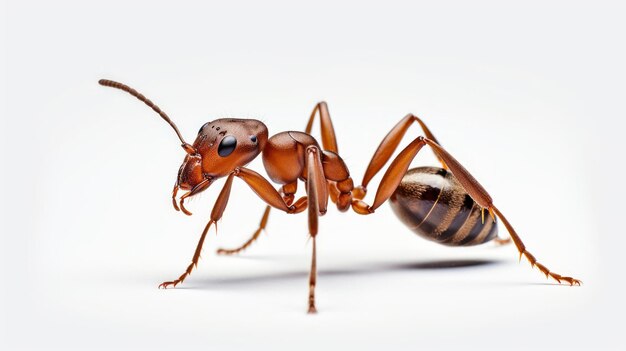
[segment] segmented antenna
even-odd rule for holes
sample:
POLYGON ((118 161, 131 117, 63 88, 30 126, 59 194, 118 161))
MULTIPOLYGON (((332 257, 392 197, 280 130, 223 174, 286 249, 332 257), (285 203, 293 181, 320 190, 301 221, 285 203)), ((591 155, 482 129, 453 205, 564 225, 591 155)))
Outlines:
POLYGON ((102 79, 98 81, 100 85, 119 89, 129 93, 150 107, 156 112, 173 128, 183 145, 183 149, 190 145, 185 142, 182 136, 174 122, 169 118, 167 114, 163 111, 155 104, 151 100, 147 98, 136 90, 122 83, 106 79, 102 79))

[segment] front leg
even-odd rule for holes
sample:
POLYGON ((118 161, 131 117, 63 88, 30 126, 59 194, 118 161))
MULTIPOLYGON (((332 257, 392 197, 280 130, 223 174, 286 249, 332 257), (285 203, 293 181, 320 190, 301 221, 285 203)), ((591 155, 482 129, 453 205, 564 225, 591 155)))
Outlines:
POLYGON ((212 224, 216 223, 222 216, 227 205, 233 181, 234 173, 231 173, 228 177, 225 184, 218 197, 211 213, 210 220, 205 227, 202 233, 191 262, 183 274, 179 278, 172 281, 167 281, 160 284, 158 288, 166 288, 170 286, 175 286, 183 282, 188 275, 192 272, 193 268, 197 266, 205 238, 212 224))

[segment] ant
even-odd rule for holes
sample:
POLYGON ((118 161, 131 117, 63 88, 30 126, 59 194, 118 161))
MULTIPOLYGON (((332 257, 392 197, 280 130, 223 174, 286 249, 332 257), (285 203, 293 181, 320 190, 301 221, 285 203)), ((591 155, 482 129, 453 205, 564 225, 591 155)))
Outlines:
POLYGON ((178 172, 177 180, 172 192, 173 208, 191 216, 183 204, 186 199, 205 190, 218 179, 226 176, 226 181, 214 205, 209 220, 202 233, 191 262, 183 274, 175 280, 163 282, 159 287, 164 288, 181 284, 197 265, 205 238, 211 226, 221 218, 226 208, 234 178, 242 179, 267 205, 258 228, 250 239, 237 249, 219 249, 218 254, 236 254, 250 246, 266 226, 271 207, 293 215, 308 210, 308 228, 312 243, 312 258, 309 279, 308 313, 316 313, 315 290, 317 276, 316 255, 316 236, 318 232, 318 217, 326 214, 329 198, 342 213, 350 209, 361 215, 370 215, 388 199, 400 220, 422 237, 448 246, 465 246, 482 244, 491 241, 504 245, 512 240, 519 252, 520 257, 524 256, 546 276, 555 279, 558 283, 581 284, 580 280, 555 273, 542 264, 528 251, 515 230, 496 206, 488 193, 470 173, 450 154, 443 148, 423 121, 411 113, 398 122, 380 143, 369 164, 360 185, 355 187, 347 166, 339 155, 335 133, 327 105, 324 101, 315 105, 304 132, 284 131, 269 137, 267 127, 262 122, 252 119, 219 119, 206 123, 201 127, 193 144, 186 143, 176 126, 164 112, 150 100, 129 86, 114 81, 101 79, 98 84, 123 90, 145 103, 161 116, 174 130, 187 154, 178 172), (382 177, 372 205, 363 201, 370 181, 390 159, 410 126, 415 123, 419 124, 425 136, 418 136, 396 156, 382 177), (428 144, 443 167, 420 167, 408 170, 409 165, 419 151, 428 144), (261 175, 244 166, 261 154, 266 172, 271 180, 281 186, 277 189, 261 175), (321 145, 310 134, 316 115, 320 115, 321 145), (500 219, 510 235, 510 239, 502 239, 497 236, 496 217, 500 219), (304 181, 307 196, 294 199, 299 181, 304 181), (178 189, 187 191, 177 200, 178 189), (485 209, 492 219, 485 221, 485 209))

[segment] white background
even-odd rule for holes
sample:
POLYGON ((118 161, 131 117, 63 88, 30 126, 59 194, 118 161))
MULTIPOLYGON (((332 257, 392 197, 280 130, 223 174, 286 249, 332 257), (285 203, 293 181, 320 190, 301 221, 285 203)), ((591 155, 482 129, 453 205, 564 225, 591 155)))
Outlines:
MULTIPOLYGON (((617 2, 527 2, 517 5, 496 2, 442 2, 438 4, 339 2, 227 2, 170 3, 115 1, 92 3, 60 0, 51 2, 11 1, 3 5, 2 166, 0 345, 10 349, 158 349, 162 348, 245 349, 529 349, 623 349, 624 284, 623 279, 623 144, 625 83, 624 8, 617 2), (323 99, 329 103, 339 141, 339 148, 357 183, 377 145, 390 128, 409 111, 422 116, 445 147, 481 181, 539 260, 555 271, 583 279, 582 288, 554 285, 526 263, 518 264, 514 247, 448 248, 420 239, 403 226, 385 204, 373 217, 331 211, 321 220, 319 242, 318 316, 305 315, 311 244, 307 240, 306 217, 272 212, 266 235, 240 257, 217 257, 214 249, 241 244, 255 229, 263 209, 261 201, 238 179, 217 235, 209 234, 199 267, 179 289, 157 290, 158 283, 177 277, 187 265, 222 182, 189 203, 192 218, 173 211, 169 197, 183 153, 172 130, 142 103, 119 91, 97 86, 98 78, 116 79, 135 87, 159 104, 176 122, 190 143, 201 124, 218 117, 249 117, 264 120, 271 132, 302 129, 314 104, 323 99)), ((436 164, 431 152, 425 149, 414 164, 436 164)), ((413 127, 403 145, 421 132, 413 127)), ((249 167, 264 172, 258 159, 249 167)))

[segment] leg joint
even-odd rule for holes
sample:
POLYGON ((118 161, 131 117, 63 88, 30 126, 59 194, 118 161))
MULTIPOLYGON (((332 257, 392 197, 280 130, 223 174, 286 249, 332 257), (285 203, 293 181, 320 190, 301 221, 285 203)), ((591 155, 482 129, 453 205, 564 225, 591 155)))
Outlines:
POLYGON ((316 153, 320 150, 319 149, 317 146, 311 145, 307 147, 306 150, 307 153, 316 153))

